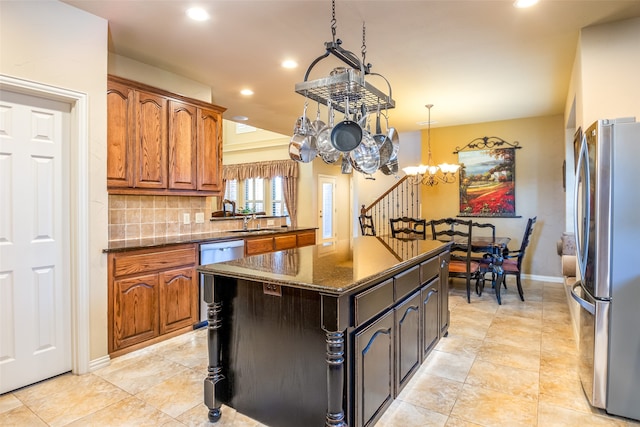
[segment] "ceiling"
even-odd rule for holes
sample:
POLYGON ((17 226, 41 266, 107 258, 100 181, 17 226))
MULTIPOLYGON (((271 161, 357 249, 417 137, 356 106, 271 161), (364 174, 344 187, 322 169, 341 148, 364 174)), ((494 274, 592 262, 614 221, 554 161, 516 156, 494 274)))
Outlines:
MULTIPOLYGON (((434 127, 557 114, 563 114, 580 29, 587 26, 640 16, 640 1, 598 0, 543 0, 531 9, 516 9, 511 0, 411 0, 336 0, 336 37, 343 41, 342 47, 361 57, 365 24, 366 62, 372 64, 372 72, 382 74, 390 83, 396 108, 389 111, 390 124, 402 132, 425 129, 428 112, 424 104, 434 104, 431 115, 434 127)), ((168 0, 64 0, 64 2, 109 20, 109 51, 186 77, 212 87, 212 102, 227 108, 224 118, 247 116, 249 125, 287 135, 291 134, 295 119, 302 113, 304 98, 294 91, 295 83, 302 82, 309 64, 325 52, 324 43, 332 40, 331 26, 332 10, 330 0, 168 0), (207 22, 193 22, 185 16, 186 8, 195 5, 205 8, 212 17, 207 22), (299 65, 297 69, 283 69, 280 64, 284 59, 295 59, 299 65), (242 88, 251 88, 255 93, 250 97, 239 95, 242 88)), ((312 68, 309 80, 326 77, 333 67, 345 65, 330 55, 312 68)), ((385 93, 388 85, 379 76, 369 76, 366 81, 385 93)))

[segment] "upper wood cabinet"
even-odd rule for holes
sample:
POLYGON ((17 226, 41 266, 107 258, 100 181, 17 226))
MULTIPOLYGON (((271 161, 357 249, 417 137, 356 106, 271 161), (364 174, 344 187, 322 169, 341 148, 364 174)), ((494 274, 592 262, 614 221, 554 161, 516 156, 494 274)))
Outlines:
POLYGON ((164 195, 168 194, 197 195, 217 195, 221 189, 222 155, 222 114, 226 109, 215 105, 177 95, 139 83, 113 76, 108 77, 108 120, 107 183, 109 192, 113 194, 131 194, 164 195))

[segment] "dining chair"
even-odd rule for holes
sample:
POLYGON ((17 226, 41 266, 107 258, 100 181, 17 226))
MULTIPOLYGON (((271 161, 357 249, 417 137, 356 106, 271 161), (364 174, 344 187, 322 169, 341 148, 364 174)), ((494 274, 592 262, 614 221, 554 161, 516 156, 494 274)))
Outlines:
POLYGON ((426 229, 427 227, 426 220, 422 218, 400 217, 398 218, 389 218, 391 233, 393 238, 418 239, 426 240, 426 229))
POLYGON ((523 238, 519 250, 514 252, 506 251, 502 267, 505 278, 503 282, 505 289, 506 287, 506 275, 514 275, 516 278, 517 288, 521 301, 524 301, 523 291, 521 281, 522 264, 525 254, 525 252, 530 242, 530 239, 534 229, 534 226, 537 220, 537 216, 528 219, 523 238))
POLYGON ((448 241, 452 242, 450 249, 449 277, 462 277, 466 279, 467 302, 470 303, 471 284, 471 280, 476 280, 476 290, 479 286, 478 281, 484 279, 480 274, 478 261, 472 259, 471 243, 472 235, 472 220, 468 221, 456 218, 445 218, 430 221, 431 233, 434 240, 448 241))
POLYGON ((359 220, 361 232, 362 236, 376 236, 376 232, 372 216, 370 215, 365 215, 363 214, 359 216, 359 220))

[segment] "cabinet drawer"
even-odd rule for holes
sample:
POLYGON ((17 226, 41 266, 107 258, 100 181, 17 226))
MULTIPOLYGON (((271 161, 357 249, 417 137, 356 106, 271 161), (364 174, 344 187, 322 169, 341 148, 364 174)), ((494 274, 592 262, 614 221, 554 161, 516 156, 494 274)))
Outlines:
POLYGON ((267 238, 263 238, 251 239, 245 240, 245 253, 247 256, 252 255, 264 253, 273 251, 274 239, 272 236, 267 238))
POLYGON ((197 261, 197 253, 195 244, 186 246, 180 246, 173 249, 157 250, 146 250, 141 253, 125 253, 116 255, 113 259, 113 271, 114 277, 118 277, 128 275, 163 270, 182 266, 195 265, 197 261))
POLYGON ((363 324, 385 309, 389 307, 393 304, 393 279, 389 279, 355 296, 355 326, 357 327, 363 324))
POLYGON ((303 232, 298 234, 297 237, 297 246, 299 247, 311 245, 315 245, 316 241, 316 235, 315 231, 309 231, 307 232, 303 232))
POLYGON ((295 234, 287 234, 289 235, 277 236, 274 237, 274 248, 276 251, 286 249, 295 248, 297 244, 297 239, 295 234))
POLYGON ((440 270, 439 258, 433 258, 425 262, 420 265, 420 277, 421 283, 425 283, 438 275, 440 270))
POLYGON ((420 271, 419 266, 415 266, 398 275, 394 277, 395 285, 395 302, 400 300, 418 288, 420 284, 420 271))

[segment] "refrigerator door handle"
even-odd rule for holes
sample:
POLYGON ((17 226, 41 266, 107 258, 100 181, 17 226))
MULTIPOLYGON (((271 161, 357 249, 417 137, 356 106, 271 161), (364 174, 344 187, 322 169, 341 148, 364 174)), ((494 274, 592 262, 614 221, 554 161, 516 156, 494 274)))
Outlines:
POLYGON ((587 253, 588 249, 590 221, 590 207, 588 203, 583 206, 585 216, 584 230, 584 242, 581 237, 579 223, 584 218, 579 218, 578 208, 580 203, 579 198, 579 189, 581 168, 585 168, 584 180, 582 191, 588 195, 590 191, 590 177, 588 151, 586 135, 583 135, 576 170, 576 178, 574 188, 574 232, 577 250, 577 255, 578 265, 581 275, 584 277, 588 254, 587 253))
POLYGON ((577 287, 582 285, 582 281, 577 281, 572 287, 571 291, 571 295, 576 302, 582 307, 586 310, 593 315, 595 315, 595 304, 592 304, 589 302, 580 297, 575 291, 577 287))

